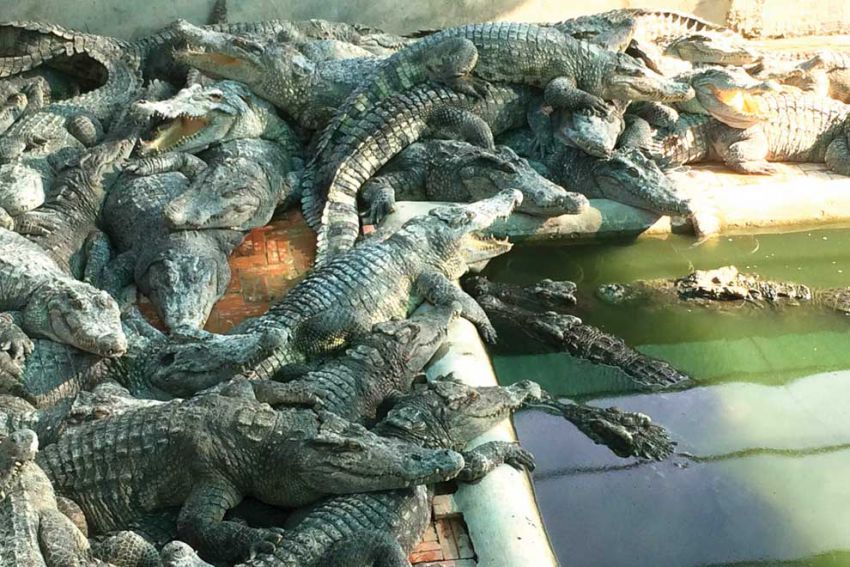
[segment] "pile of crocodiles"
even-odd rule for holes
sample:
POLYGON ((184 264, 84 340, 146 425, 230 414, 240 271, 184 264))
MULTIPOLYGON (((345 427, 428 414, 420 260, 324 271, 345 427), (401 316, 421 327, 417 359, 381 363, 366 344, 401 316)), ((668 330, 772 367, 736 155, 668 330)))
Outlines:
MULTIPOLYGON (((206 26, 179 21, 150 36, 128 42, 36 22, 0 22, 0 566, 198 566, 202 565, 403 566, 429 521, 435 485, 477 481, 502 464, 531 471, 535 459, 515 442, 468 443, 520 408, 555 413, 622 458, 661 460, 675 449, 669 435, 645 415, 557 399, 528 379, 507 387, 469 387, 462 376, 421 379, 459 317, 469 320, 488 344, 497 342, 497 329, 512 328, 543 346, 620 369, 634 390, 681 388, 690 377, 571 315, 576 285, 546 280, 524 287, 464 276, 512 247, 488 234, 491 224, 514 213, 546 217, 581 214, 598 197, 685 218, 699 213, 693 199, 667 177, 669 168, 714 159, 747 173, 769 173, 771 161, 820 161, 839 173, 850 174, 848 57, 828 52, 777 57, 759 51, 734 32, 685 14, 628 8, 551 24, 480 23, 399 37, 367 26, 313 20, 228 23, 220 0, 206 26), (203 330, 212 309, 230 282, 229 256, 251 230, 267 226, 277 213, 299 207, 317 239, 316 266, 262 315, 246 319, 222 335, 203 330), (444 202, 393 230, 362 231, 362 225, 380 225, 402 199, 444 202), (151 302, 161 324, 154 326, 138 310, 140 294, 151 302)), ((670 281, 607 286, 598 293, 612 302, 635 301, 814 305, 847 313, 850 292, 767 281, 726 268, 670 281)))

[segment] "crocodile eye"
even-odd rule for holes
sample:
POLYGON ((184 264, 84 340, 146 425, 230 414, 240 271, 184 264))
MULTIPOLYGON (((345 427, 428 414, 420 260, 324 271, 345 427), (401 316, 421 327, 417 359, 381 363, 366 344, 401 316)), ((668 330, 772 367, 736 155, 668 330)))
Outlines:
POLYGON ((223 95, 219 93, 215 92, 209 94, 210 99, 214 101, 219 101, 223 100, 223 95))

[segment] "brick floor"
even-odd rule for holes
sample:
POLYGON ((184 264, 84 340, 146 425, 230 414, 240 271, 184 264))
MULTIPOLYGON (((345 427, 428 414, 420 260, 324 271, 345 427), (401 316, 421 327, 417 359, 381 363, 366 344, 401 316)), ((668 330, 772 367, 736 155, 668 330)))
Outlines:
MULTIPOLYGON (((232 276, 228 289, 213 309, 206 327, 210 332, 224 333, 243 320, 266 312, 270 304, 281 297, 309 272, 315 253, 315 238, 298 211, 289 211, 265 227, 251 231, 230 258, 232 276)), ((411 555, 411 562, 422 567, 471 567, 475 565, 473 549, 463 519, 454 506, 450 495, 437 495, 434 502, 433 520, 420 544, 411 555)), ((141 298, 140 307, 145 316, 155 325, 162 327, 151 305, 145 298, 141 298)))

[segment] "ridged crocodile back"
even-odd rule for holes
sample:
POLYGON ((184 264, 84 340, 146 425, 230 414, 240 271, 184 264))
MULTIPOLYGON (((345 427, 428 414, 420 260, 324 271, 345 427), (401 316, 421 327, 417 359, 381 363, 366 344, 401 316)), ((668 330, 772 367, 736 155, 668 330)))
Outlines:
POLYGON ((770 117, 763 127, 767 137, 769 148, 767 159, 771 161, 823 162, 827 147, 841 132, 845 121, 850 113, 850 106, 831 99, 809 95, 780 94, 762 96, 767 113, 770 117))

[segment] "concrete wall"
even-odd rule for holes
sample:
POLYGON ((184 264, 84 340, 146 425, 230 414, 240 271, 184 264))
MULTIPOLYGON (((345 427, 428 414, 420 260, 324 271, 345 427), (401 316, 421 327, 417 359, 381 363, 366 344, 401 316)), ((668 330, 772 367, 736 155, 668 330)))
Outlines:
MULTIPOLYGON (((399 33, 486 20, 541 21, 557 21, 584 14, 618 8, 637 7, 686 11, 720 24, 730 23, 751 35, 762 33, 770 36, 845 33, 850 27, 850 0, 822 0, 818 2, 801 2, 797 0, 599 0, 584 2, 559 0, 229 0, 230 21, 253 21, 272 18, 295 19, 319 18, 368 24, 399 33)), ((23 19, 49 21, 71 28, 128 38, 151 32, 179 18, 204 24, 214 0, 0 0, 0 20, 23 19)))
MULTIPOLYGON (((590 2, 577 2, 565 0, 312 0, 229 0, 230 21, 253 21, 273 18, 296 19, 319 18, 368 24, 393 32, 405 32, 485 20, 544 21, 557 21, 578 15, 625 7, 640 7, 688 11, 718 23, 724 23, 732 0, 598 0, 590 2)), ((198 24, 205 22, 214 0, 0 0, 0 20, 24 19, 50 21, 70 28, 128 38, 153 31, 181 17, 198 24)))

